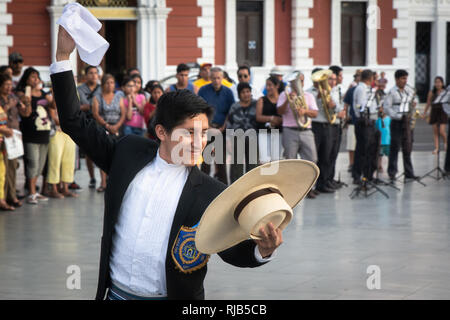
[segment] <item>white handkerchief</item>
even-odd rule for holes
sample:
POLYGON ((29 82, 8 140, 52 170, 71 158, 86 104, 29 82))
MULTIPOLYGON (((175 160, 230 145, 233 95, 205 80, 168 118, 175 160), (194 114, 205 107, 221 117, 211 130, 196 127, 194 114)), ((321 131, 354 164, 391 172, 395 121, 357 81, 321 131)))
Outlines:
POLYGON ((101 24, 88 10, 78 3, 70 3, 64 7, 62 16, 58 19, 57 24, 61 25, 71 36, 74 40, 81 59, 90 65, 98 66, 102 59, 105 53, 109 47, 109 43, 101 36, 97 33, 101 29, 101 24))

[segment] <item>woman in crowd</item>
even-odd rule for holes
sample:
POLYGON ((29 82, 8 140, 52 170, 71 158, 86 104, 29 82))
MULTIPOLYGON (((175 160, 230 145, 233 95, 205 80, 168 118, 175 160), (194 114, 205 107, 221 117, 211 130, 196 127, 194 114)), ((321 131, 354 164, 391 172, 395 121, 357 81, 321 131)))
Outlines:
POLYGON ((141 74, 134 74, 130 76, 131 79, 135 81, 136 86, 135 89, 135 93, 138 94, 142 94, 145 96, 146 102, 148 102, 150 98, 150 94, 143 89, 142 86, 143 81, 141 76, 139 75, 141 74))
POLYGON ((37 179, 42 173, 47 157, 51 126, 51 121, 48 114, 48 105, 53 101, 53 97, 42 90, 39 72, 30 66, 24 73, 17 85, 16 90, 17 94, 26 104, 31 103, 31 114, 27 117, 23 115, 20 124, 24 146, 26 166, 26 173, 30 195, 26 201, 30 204, 38 204, 38 201, 47 201, 49 199, 36 192, 36 187, 37 179))
POLYGON ((57 111, 56 104, 53 102, 49 108, 49 113, 56 126, 56 132, 50 139, 48 154, 48 164, 47 183, 51 185, 51 189, 48 195, 53 198, 78 197, 76 193, 69 191, 69 186, 74 180, 75 161, 76 151, 76 146, 70 137, 61 130, 57 111), (58 189, 59 184, 62 184, 60 192, 58 189))
POLYGON ((280 81, 276 76, 271 76, 266 81, 266 88, 267 94, 264 96, 258 99, 256 106, 256 117, 258 133, 259 157, 259 162, 262 164, 281 159, 281 131, 282 117, 277 114, 277 103, 279 95, 278 89, 280 85, 280 81), (277 136, 272 134, 272 129, 276 129, 279 130, 277 136))
MULTIPOLYGON (((115 78, 110 74, 105 74, 102 79, 101 83, 102 89, 102 94, 94 97, 92 103, 92 111, 94 119, 110 134, 119 137, 122 125, 125 121, 126 113, 123 100, 118 93, 114 93, 115 85, 115 78)), ((106 173, 100 170, 101 176, 101 184, 97 191, 100 192, 104 192, 106 188, 106 173)))
POLYGON ((143 136, 145 132, 145 127, 143 114, 144 112, 144 108, 146 103, 146 99, 144 95, 136 92, 136 82, 131 78, 125 78, 122 85, 125 95, 123 99, 124 106, 126 111, 126 120, 123 129, 124 135, 133 134, 143 136))
POLYGON ((234 155, 233 161, 230 167, 230 179, 232 183, 238 179, 244 174, 257 166, 257 136, 255 131, 257 127, 256 118, 256 101, 252 99, 251 86, 247 83, 243 82, 238 84, 237 88, 238 94, 240 100, 232 105, 228 114, 227 129, 232 129, 236 131, 234 136, 232 136, 234 149, 233 155, 234 155), (239 128, 240 129, 247 134, 243 135, 236 132, 239 128), (253 129, 253 131, 246 132, 253 129))
MULTIPOLYGON (((0 105, 7 114, 7 127, 10 129, 20 131, 20 124, 19 126, 20 117, 27 117, 31 111, 31 103, 28 108, 21 102, 18 99, 12 92, 13 85, 11 76, 6 75, 0 75, 0 105)), ((16 172, 18 165, 18 159, 9 159, 5 153, 5 167, 6 172, 5 183, 5 196, 7 203, 19 208, 23 204, 18 200, 16 192, 16 172)), ((4 132, 5 136, 9 137, 9 132, 4 132)), ((4 207, 1 204, 0 207, 4 207)))
POLYGON ((147 126, 147 134, 148 138, 155 140, 156 139, 154 134, 153 133, 153 129, 151 123, 151 121, 156 110, 157 103, 160 97, 163 95, 164 91, 163 87, 159 84, 157 84, 152 87, 151 96, 150 102, 147 103, 144 109, 144 116, 145 122, 147 126))
POLYGON ((446 128, 447 120, 447 114, 444 112, 441 99, 444 97, 445 86, 443 77, 437 76, 434 81, 434 86, 432 90, 428 92, 427 103, 425 109, 422 115, 424 119, 431 107, 429 124, 432 125, 433 131, 434 144, 435 148, 432 154, 437 154, 439 147, 439 136, 443 138, 444 147, 446 150, 447 142, 446 128))

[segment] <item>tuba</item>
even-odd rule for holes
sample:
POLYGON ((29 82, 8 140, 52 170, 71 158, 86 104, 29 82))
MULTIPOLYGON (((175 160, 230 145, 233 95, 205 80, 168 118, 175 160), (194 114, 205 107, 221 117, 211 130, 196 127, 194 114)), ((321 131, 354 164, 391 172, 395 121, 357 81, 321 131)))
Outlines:
POLYGON ((318 88, 321 101, 322 99, 322 104, 327 120, 331 124, 335 124, 337 116, 335 112, 329 108, 329 104, 331 101, 331 87, 329 86, 328 79, 332 72, 331 70, 322 70, 315 72, 312 76, 312 81, 319 84, 319 88, 318 88))
POLYGON ((304 97, 303 89, 300 78, 301 74, 298 70, 286 75, 284 80, 288 82, 292 90, 297 93, 297 97, 294 99, 291 98, 288 92, 287 87, 285 88, 285 92, 288 102, 293 114, 297 124, 300 128, 304 129, 309 127, 311 123, 311 119, 309 119, 306 115, 302 116, 299 115, 299 110, 302 109, 309 110, 309 108, 304 97))

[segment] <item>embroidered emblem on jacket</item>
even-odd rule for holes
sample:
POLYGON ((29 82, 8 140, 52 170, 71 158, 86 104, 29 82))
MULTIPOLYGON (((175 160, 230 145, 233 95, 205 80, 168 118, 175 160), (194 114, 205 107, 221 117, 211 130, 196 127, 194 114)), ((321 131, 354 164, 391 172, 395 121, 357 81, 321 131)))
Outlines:
POLYGON ((184 273, 190 273, 196 270, 200 269, 205 266, 209 259, 209 255, 203 254, 196 249, 195 242, 196 225, 193 228, 182 226, 178 234, 175 242, 172 248, 172 252, 171 252, 173 260, 177 269, 184 273))

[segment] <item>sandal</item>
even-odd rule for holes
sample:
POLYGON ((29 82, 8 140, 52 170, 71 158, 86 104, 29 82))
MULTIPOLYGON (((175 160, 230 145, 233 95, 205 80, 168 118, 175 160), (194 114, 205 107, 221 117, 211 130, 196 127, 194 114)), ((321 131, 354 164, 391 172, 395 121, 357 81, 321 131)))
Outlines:
POLYGON ((14 211, 15 209, 15 207, 9 205, 5 202, 1 203, 0 204, 0 210, 5 211, 14 211))
POLYGON ((78 196, 78 194, 68 191, 69 192, 64 192, 62 195, 65 197, 70 197, 77 198, 78 196))
POLYGON ((11 205, 13 205, 11 206, 18 208, 16 207, 20 207, 22 206, 22 202, 18 200, 14 201, 8 203, 11 205))
POLYGON ((95 190, 100 193, 101 193, 105 191, 106 189, 107 188, 101 186, 95 190))

